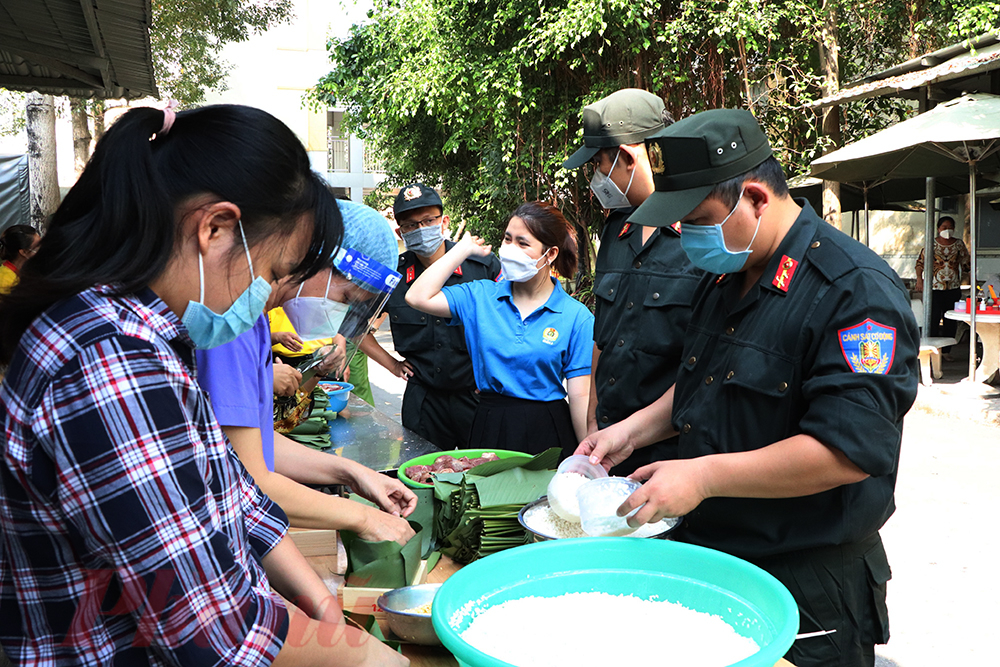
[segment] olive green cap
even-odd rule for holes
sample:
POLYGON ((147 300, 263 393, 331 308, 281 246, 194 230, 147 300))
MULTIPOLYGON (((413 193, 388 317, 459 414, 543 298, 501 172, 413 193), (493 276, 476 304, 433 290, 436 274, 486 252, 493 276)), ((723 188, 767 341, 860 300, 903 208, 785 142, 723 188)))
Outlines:
POLYGON ((773 155, 765 134, 750 111, 735 109, 716 109, 702 112, 686 118, 645 139, 655 190, 629 218, 629 222, 650 226, 669 227, 701 204, 716 185, 750 171, 773 155))
POLYGON ((584 108, 582 115, 584 145, 566 160, 561 167, 568 169, 576 169, 588 162, 602 148, 638 143, 652 134, 664 128, 665 105, 660 97, 640 89, 629 88, 618 91, 584 108))

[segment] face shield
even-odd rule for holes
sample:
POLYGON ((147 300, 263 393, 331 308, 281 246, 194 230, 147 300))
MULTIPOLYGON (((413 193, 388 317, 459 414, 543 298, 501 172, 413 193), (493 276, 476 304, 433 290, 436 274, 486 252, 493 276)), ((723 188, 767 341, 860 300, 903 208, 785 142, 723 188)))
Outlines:
POLYGON ((364 254, 348 248, 341 248, 333 258, 334 271, 347 281, 336 298, 347 305, 347 311, 338 329, 338 333, 351 343, 345 364, 349 364, 360 342, 371 330, 373 321, 380 315, 390 295, 397 285, 401 276, 395 271, 381 264, 364 254))

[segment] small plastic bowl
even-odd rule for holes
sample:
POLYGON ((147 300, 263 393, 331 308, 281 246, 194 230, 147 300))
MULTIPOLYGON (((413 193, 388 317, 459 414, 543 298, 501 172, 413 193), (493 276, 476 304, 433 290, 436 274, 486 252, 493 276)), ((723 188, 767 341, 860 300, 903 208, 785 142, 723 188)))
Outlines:
POLYGON ((590 480, 607 478, 608 474, 602 466, 590 463, 589 457, 581 455, 573 455, 562 461, 559 465, 555 476, 551 479, 547 489, 550 507, 562 520, 579 523, 580 521, 579 506, 576 498, 564 498, 558 481, 560 474, 573 473, 579 474, 590 480))
POLYGON ((319 385, 327 394, 329 402, 329 406, 327 410, 333 412, 340 412, 347 407, 350 392, 354 389, 354 385, 346 382, 321 381, 319 385))
MULTIPOLYGON (((636 490, 641 487, 640 483, 630 479, 621 477, 608 477, 589 481, 580 487, 577 493, 580 509, 581 526, 589 536, 624 536, 637 530, 628 526, 626 517, 618 517, 616 512, 619 506, 636 490)), ((638 510, 634 510, 629 517, 638 510)))
POLYGON ((406 610, 413 609, 432 602, 442 584, 422 584, 395 589, 382 594, 377 601, 378 607, 385 612, 391 631, 399 638, 413 643, 432 646, 441 644, 433 627, 431 614, 414 613, 406 610))

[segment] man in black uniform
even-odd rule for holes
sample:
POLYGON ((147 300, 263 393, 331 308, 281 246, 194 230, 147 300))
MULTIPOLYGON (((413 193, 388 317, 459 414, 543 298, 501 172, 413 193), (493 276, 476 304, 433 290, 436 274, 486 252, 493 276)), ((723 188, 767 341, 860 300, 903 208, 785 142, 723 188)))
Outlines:
MULTIPOLYGON (((402 424, 443 449, 466 448, 478 400, 471 362, 465 343, 463 326, 448 326, 447 320, 424 314, 406 305, 405 297, 409 287, 426 268, 442 257, 455 244, 443 238, 450 219, 444 215, 442 201, 434 190, 420 183, 415 183, 400 190, 394 202, 393 211, 400 235, 407 249, 399 258, 398 271, 403 277, 386 304, 395 350, 405 358, 401 361, 391 356, 369 335, 362 349, 372 358, 395 374, 408 380, 402 403, 402 424)), ((481 279, 496 280, 500 272, 500 263, 494 254, 486 257, 469 257, 445 283, 450 285, 481 279)))
MULTIPOLYGON (((596 298, 591 396, 588 414, 588 433, 614 424, 656 400, 674 383, 680 362, 692 297, 702 272, 693 267, 682 250, 678 225, 642 226, 629 218, 653 191, 653 180, 643 140, 674 122, 659 96, 639 89, 622 89, 583 109, 584 145, 562 164, 567 170, 589 164, 594 171, 590 187, 604 208, 610 211, 604 226, 596 264, 594 291, 596 298)), ((676 436, 645 448, 612 471, 623 476, 650 462, 676 457, 676 436)))
POLYGON ((677 538, 742 557, 770 572, 790 589, 800 608, 800 632, 830 633, 797 641, 786 657, 798 667, 874 665, 874 645, 889 640, 885 585, 891 574, 878 531, 892 513, 903 418, 915 399, 919 373, 917 358, 919 336, 907 293, 895 272, 870 250, 822 221, 805 201, 793 201, 764 134, 749 111, 715 109, 688 118, 646 140, 656 191, 633 216, 650 225, 667 218, 680 219, 685 252, 707 274, 696 292, 683 363, 675 385, 660 400, 617 425, 587 437, 578 450, 610 465, 639 447, 679 430, 679 460, 653 463, 632 475, 646 483, 618 509, 621 514, 644 505, 630 523, 638 524, 670 516, 686 516, 677 538))

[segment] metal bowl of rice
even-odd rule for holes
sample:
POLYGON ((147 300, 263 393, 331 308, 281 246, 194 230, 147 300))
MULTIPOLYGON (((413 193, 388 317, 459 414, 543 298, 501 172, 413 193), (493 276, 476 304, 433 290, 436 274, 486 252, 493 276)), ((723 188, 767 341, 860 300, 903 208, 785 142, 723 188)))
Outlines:
MULTIPOLYGON (((573 524, 562 519, 551 509, 546 495, 541 498, 524 506, 518 514, 518 519, 521 525, 532 537, 532 542, 540 542, 559 539, 583 537, 590 537, 582 531, 580 524, 573 524)), ((659 522, 642 526, 628 537, 634 537, 658 539, 669 539, 669 535, 681 524, 683 518, 665 518, 659 522)))

